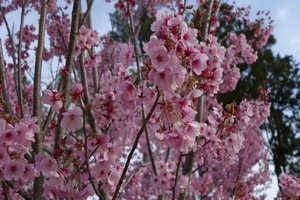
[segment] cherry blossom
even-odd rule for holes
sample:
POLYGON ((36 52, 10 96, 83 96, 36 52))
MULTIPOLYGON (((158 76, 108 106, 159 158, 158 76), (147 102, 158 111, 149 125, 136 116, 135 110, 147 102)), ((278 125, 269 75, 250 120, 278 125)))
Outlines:
POLYGON ((12 160, 6 165, 6 166, 3 171, 4 177, 5 179, 9 181, 13 179, 16 180, 18 180, 23 174, 25 170, 25 165, 20 162, 12 160))
POLYGON ((62 128, 66 128, 69 131, 75 132, 78 128, 82 128, 83 124, 83 119, 81 117, 83 113, 81 109, 77 106, 76 106, 64 113, 63 114, 63 118, 61 122, 61 126, 62 128))
POLYGON ((62 95, 60 94, 55 90, 50 90, 46 89, 45 91, 45 95, 43 99, 43 103, 46 104, 51 105, 52 107, 52 111, 54 112, 58 112, 59 110, 62 106, 62 95))
POLYGON ((45 177, 49 178, 51 174, 49 173, 54 172, 56 172, 58 169, 58 167, 55 159, 51 158, 45 158, 41 160, 37 168, 37 170, 41 171, 45 177))

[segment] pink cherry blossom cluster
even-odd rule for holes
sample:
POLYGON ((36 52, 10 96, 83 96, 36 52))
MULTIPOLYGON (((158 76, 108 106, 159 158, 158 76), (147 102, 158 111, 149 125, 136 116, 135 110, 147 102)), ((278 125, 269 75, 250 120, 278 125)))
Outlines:
POLYGON ((53 112, 58 112, 59 110, 62 106, 62 101, 63 95, 58 92, 59 91, 53 90, 49 90, 47 89, 43 92, 45 92, 45 94, 42 101, 45 105, 46 104, 53 106, 51 107, 53 112))
POLYGON ((79 37, 77 39, 77 43, 78 47, 80 50, 89 49, 94 46, 97 46, 99 41, 99 37, 97 31, 90 29, 84 26, 81 26, 79 30, 79 37))
POLYGON ((273 29, 273 24, 274 20, 269 16, 270 12, 258 11, 257 14, 257 18, 255 22, 251 22, 250 17, 250 13, 251 7, 249 6, 245 8, 246 7, 238 7, 234 4, 235 5, 228 5, 228 7, 225 11, 223 17, 226 21, 230 22, 231 21, 238 21, 242 23, 244 28, 248 28, 254 33, 248 39, 248 43, 252 44, 255 48, 260 48, 266 45, 268 39, 273 29))
POLYGON ((0 118, 0 137, 1 141, 0 148, 0 176, 2 180, 13 181, 15 182, 15 190, 17 190, 24 185, 29 185, 33 181, 36 176, 38 176, 38 172, 33 164, 29 163, 25 157, 30 151, 31 147, 31 143, 35 141, 34 134, 39 132, 40 130, 39 126, 34 123, 39 119, 36 117, 34 118, 26 118, 20 119, 19 123, 11 124, 7 123, 3 118, 0 118))
POLYGON ((279 177, 280 185, 282 189, 283 193, 284 194, 279 194, 278 196, 283 199, 299 199, 300 197, 300 181, 295 177, 291 175, 286 173, 282 173, 279 177))
POLYGON ((62 59, 66 56, 68 39, 69 38, 71 21, 68 15, 64 9, 60 9, 56 12, 50 13, 46 24, 46 28, 47 34, 50 44, 49 48, 44 48, 45 53, 43 55, 43 60, 48 61, 55 56, 56 56, 60 59, 62 59))

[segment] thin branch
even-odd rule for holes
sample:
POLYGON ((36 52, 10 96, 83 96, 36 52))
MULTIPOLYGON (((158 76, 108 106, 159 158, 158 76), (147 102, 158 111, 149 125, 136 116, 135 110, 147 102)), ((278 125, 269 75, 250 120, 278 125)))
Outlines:
MULTIPOLYGON (((93 72, 94 89, 94 93, 97 93, 99 88, 99 79, 98 70, 98 66, 93 66, 92 70, 93 72)), ((89 13, 88 17, 87 21, 88 19, 88 27, 91 28, 92 28, 92 21, 91 14, 89 13)), ((93 46, 91 49, 92 55, 95 55, 95 51, 93 46)), ((87 5, 90 5, 91 1, 92 0, 86 0, 87 5)))
MULTIPOLYGON (((138 51, 136 41, 136 37, 138 36, 140 29, 141 23, 139 23, 138 27, 134 28, 133 16, 132 13, 134 12, 130 12, 130 28, 132 39, 132 40, 134 47, 136 63, 137 65, 138 81, 139 83, 142 79, 142 77, 140 71, 140 61, 138 57, 138 51)), ((151 163, 152 168, 155 175, 158 176, 157 167, 156 169, 155 160, 152 152, 151 145, 149 137, 149 133, 147 125, 145 127, 145 132, 146 136, 147 146, 151 163)), ((144 122, 146 119, 146 117, 144 108, 144 104, 142 103, 141 107, 143 120, 144 122)))
MULTIPOLYGON (((243 156, 241 156, 239 160, 239 164, 238 173, 236 179, 234 188, 231 193, 231 197, 234 197, 234 195, 236 192, 238 181, 240 177, 241 171, 241 167, 243 159, 243 156)), ((244 148, 243 150, 241 150, 240 154, 243 154, 245 150, 244 148)))
POLYGON ((7 186, 4 180, 2 180, 2 185, 4 197, 4 200, 9 200, 8 195, 7 196, 8 191, 7 186))
MULTIPOLYGON (((84 54, 83 51, 80 55, 80 66, 81 80, 82 84, 86 90, 83 95, 83 101, 85 105, 91 104, 90 103, 90 98, 88 88, 87 79, 86 70, 84 66, 84 54)), ((87 109, 86 111, 87 113, 88 121, 90 125, 93 132, 96 133, 97 133, 97 124, 95 118, 93 116, 92 109, 87 109)))
MULTIPOLYGON (((40 86, 41 80, 42 62, 42 58, 44 47, 45 31, 46 17, 47 13, 48 5, 47 1, 43 0, 42 3, 40 18, 39 25, 38 44, 37 47, 35 64, 34 79, 33 103, 33 116, 39 116, 41 113, 41 84, 40 86)), ((34 198, 36 199, 45 199, 43 198, 42 198, 43 192, 43 188, 44 178, 42 174, 40 172, 40 176, 35 178, 34 183, 34 198)), ((33 156, 34 156, 43 152, 43 133, 41 130, 39 133, 35 134, 35 141, 32 146, 34 152, 33 156)), ((41 120, 40 117, 37 123, 38 123, 39 126, 41 124, 41 120)))
POLYGON ((4 61, 2 45, 2 42, 0 38, 0 84, 2 88, 2 95, 5 102, 5 112, 10 114, 10 115, 14 116, 14 114, 11 105, 10 106, 10 101, 7 89, 6 76, 4 61))
MULTIPOLYGON (((88 147, 88 139, 87 134, 85 129, 83 129, 84 133, 85 142, 84 146, 85 152, 85 162, 87 169, 88 174, 89 176, 88 178, 96 194, 101 200, 105 199, 100 193, 98 189, 96 187, 94 182, 90 171, 89 161, 88 150, 89 152, 88 147)), ((84 126, 86 122, 85 119, 86 118, 83 118, 83 122, 84 126)))
MULTIPOLYGON (((17 190, 19 191, 15 191, 26 200, 35 200, 35 198, 33 197, 28 193, 22 189, 17 190)), ((11 189, 15 190, 13 182, 9 181, 6 180, 5 182, 11 189)))
MULTIPOLYGON (((18 93, 18 91, 19 89, 17 77, 17 69, 16 58, 14 44, 13 37, 13 33, 11 33, 6 17, 4 12, 2 6, 0 6, 0 10, 2 14, 8 34, 9 40, 11 45, 12 57, 14 68, 14 76, 15 88, 18 93)), ((18 101, 20 102, 19 98, 18 101)), ((1 47, 2 49, 2 44, 1 47)), ((3 53, 1 54, 3 55, 3 53)), ((1 57, 3 58, 3 56, 1 57)))
POLYGON ((139 170, 141 167, 145 167, 151 164, 151 162, 149 162, 145 163, 139 164, 129 176, 125 183, 123 184, 123 188, 125 188, 131 181, 134 176, 139 170))
POLYGON ((87 10, 84 15, 83 17, 80 25, 83 25, 87 19, 88 19, 90 15, 90 11, 91 11, 94 0, 87 0, 88 5, 87 10))
POLYGON ((21 63, 22 43, 23 33, 24 20, 25 16, 25 11, 26 1, 24 0, 22 2, 22 6, 20 24, 19 32, 18 55, 18 64, 17 68, 18 70, 17 79, 18 87, 19 87, 17 91, 18 95, 18 102, 19 100, 21 118, 25 117, 24 116, 24 110, 22 88, 22 80, 21 63))
MULTIPOLYGON (((72 18, 70 36, 68 47, 66 62, 65 66, 67 70, 68 74, 70 74, 72 70, 73 66, 73 59, 75 51, 77 35, 78 33, 78 25, 81 7, 81 0, 75 0, 73 4, 72 14, 72 18)), ((70 80, 68 75, 63 75, 61 80, 59 84, 59 90, 60 92, 69 90, 68 89, 70 84, 70 80)), ((54 150, 60 149, 59 148, 59 142, 61 138, 63 133, 63 129, 59 126, 58 127, 56 131, 54 145, 54 150)), ((68 104, 68 99, 64 97, 63 102, 63 109, 66 109, 68 104)), ((60 115, 58 118, 58 124, 60 124, 62 118, 60 115)))
POLYGON ((153 113, 158 104, 158 101, 160 97, 160 93, 161 92, 157 91, 157 96, 154 104, 149 112, 138 133, 137 134, 137 135, 132 148, 128 156, 126 163, 119 181, 114 194, 113 199, 114 200, 115 200, 118 198, 119 192, 120 189, 125 176, 130 162, 134 152, 138 144, 139 139, 142 133, 144 132, 145 128, 153 113))
POLYGON ((173 193, 172 196, 172 200, 175 200, 175 195, 177 182, 179 174, 179 170, 182 157, 182 153, 181 151, 179 157, 176 170, 175 181, 172 193, 173 193))
POLYGON ((165 159, 165 163, 167 163, 171 153, 171 151, 170 147, 168 147, 165 159))
MULTIPOLYGON (((138 35, 140 28, 134 28, 133 16, 132 15, 133 12, 130 12, 130 28, 132 39, 132 40, 134 47, 136 64, 137 64, 138 82, 140 82, 142 78, 141 76, 140 69, 140 61, 138 57, 138 51, 136 42, 136 38, 138 35), (138 32, 135 32, 136 31, 138 32)), ((155 160, 152 152, 148 129, 147 125, 145 126, 145 130, 147 145, 149 154, 154 174, 157 176, 158 174, 155 163, 155 160)), ((145 121, 146 116, 145 113, 144 106, 143 104, 141 105, 143 121, 145 121)), ((138 27, 142 26, 141 25, 141 23, 139 23, 138 27)))
POLYGON ((221 0, 218 2, 218 6, 215 13, 215 16, 217 16, 220 10, 222 4, 222 0, 221 0))

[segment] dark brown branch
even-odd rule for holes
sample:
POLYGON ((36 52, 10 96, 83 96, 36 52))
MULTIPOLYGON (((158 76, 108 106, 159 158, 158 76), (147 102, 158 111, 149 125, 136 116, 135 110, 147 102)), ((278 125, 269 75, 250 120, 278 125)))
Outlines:
MULTIPOLYGON (((16 192, 26 200, 35 200, 35 198, 33 197, 28 193, 22 189, 20 189, 16 192)), ((13 182, 9 181, 5 181, 5 182, 10 188, 14 190, 14 186, 13 182)))
POLYGON ((2 180, 2 186, 3 190, 4 200, 9 200, 8 196, 7 192, 8 193, 7 185, 6 184, 4 180, 2 180))
POLYGON ((181 151, 179 157, 176 170, 175 181, 172 193, 173 193, 172 196, 172 200, 175 200, 175 196, 176 188, 177 183, 179 174, 179 170, 182 157, 182 153, 181 151))
MULTIPOLYGON (((87 171, 89 176, 88 178, 94 190, 94 191, 99 198, 100 200, 104 200, 105 198, 105 197, 101 195, 98 189, 95 185, 95 183, 91 174, 89 163, 89 159, 88 150, 89 152, 88 145, 88 137, 85 129, 83 129, 85 142, 84 144, 85 156, 85 164, 87 168, 87 171)), ((83 118, 83 123, 85 126, 86 120, 85 122, 85 118, 83 118)))

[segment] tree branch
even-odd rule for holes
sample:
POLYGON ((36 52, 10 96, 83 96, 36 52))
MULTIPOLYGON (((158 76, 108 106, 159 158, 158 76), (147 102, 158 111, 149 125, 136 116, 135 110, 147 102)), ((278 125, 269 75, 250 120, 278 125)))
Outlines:
POLYGON ((157 96, 155 102, 142 125, 137 135, 132 148, 129 154, 123 171, 117 186, 113 197, 113 200, 115 200, 118 198, 119 192, 120 189, 126 173, 130 162, 134 152, 138 144, 139 139, 142 133, 144 132, 145 128, 153 113, 158 104, 158 101, 160 97, 160 93, 158 89, 157 92, 157 96))
POLYGON ((20 24, 19 35, 18 52, 18 67, 17 65, 18 73, 17 82, 18 88, 17 92, 18 94, 18 102, 19 100, 21 118, 25 117, 24 116, 24 110, 22 88, 22 80, 21 63, 22 43, 23 33, 24 19, 25 15, 25 11, 26 1, 24 0, 22 2, 22 6, 20 24))
MULTIPOLYGON (((68 47, 66 62, 65 66, 67 70, 68 74, 70 74, 72 70, 73 66, 73 59, 75 51, 77 35, 78 33, 78 25, 81 8, 81 0, 75 0, 73 4, 72 14, 72 18, 70 36, 68 47)), ((61 81, 59 85, 59 88, 60 92, 69 90, 68 89, 70 84, 69 76, 67 75, 63 75, 61 81)), ((59 142, 62 136, 63 129, 59 126, 58 127, 56 131, 54 145, 54 150, 60 149, 59 148, 59 142)), ((64 97, 63 102, 63 109, 66 109, 68 104, 68 99, 64 97)), ((58 120, 58 124, 60 124, 62 117, 63 116, 59 115, 58 120)))
POLYGON ((14 115, 12 108, 10 104, 10 101, 7 89, 6 76, 4 61, 2 45, 2 42, 0 38, 0 83, 2 88, 2 92, 3 98, 5 102, 5 112, 11 114, 9 115, 14 115))
MULTIPOLYGON (((0 10, 2 14, 8 34, 9 40, 11 45, 12 51, 12 57, 14 68, 14 76, 15 88, 18 93, 18 91, 19 89, 17 77, 18 77, 17 74, 17 66, 16 62, 15 51, 13 37, 8 24, 5 14, 2 7, 0 5, 0 10)), ((2 52, 2 59, 3 57, 3 50, 2 52)), ((1 43, 1 47, 2 49, 2 45, 1 43)), ((18 101, 20 102, 19 98, 18 101)))
MULTIPOLYGON (((33 197, 28 193, 22 189, 17 190, 19 191, 15 191, 26 200, 35 200, 35 198, 33 197)), ((14 187, 14 186, 13 182, 9 181, 6 180, 4 184, 3 182, 4 185, 6 183, 11 189, 15 190, 14 187)))
MULTIPOLYGON (((35 64, 34 79, 33 103, 33 116, 40 116, 41 112, 41 87, 40 83, 41 83, 42 60, 42 59, 44 47, 45 31, 46 18, 48 6, 48 2, 46 0, 42 0, 42 4, 40 17, 39 24, 38 45, 37 47, 35 64)), ((35 178, 34 183, 34 198, 37 199, 45 199, 42 197, 43 193, 43 186, 44 178, 41 172, 39 177, 35 178)), ((35 141, 32 146, 33 150, 33 156, 40 154, 43 152, 43 133, 41 130, 39 133, 35 134, 34 139, 35 137, 35 141)), ((41 121, 39 117, 37 124, 40 125, 41 121)))

